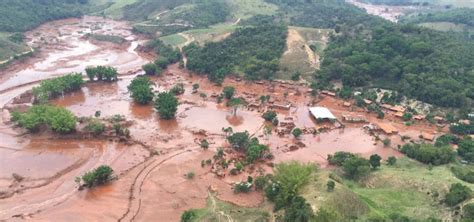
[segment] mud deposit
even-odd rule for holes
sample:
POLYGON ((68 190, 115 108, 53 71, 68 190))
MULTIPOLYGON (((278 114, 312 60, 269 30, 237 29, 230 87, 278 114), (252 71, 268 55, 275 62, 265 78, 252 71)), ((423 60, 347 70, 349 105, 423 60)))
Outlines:
MULTIPOLYGON (((363 124, 345 124, 345 129, 335 129, 331 125, 325 132, 317 134, 307 133, 309 129, 324 128, 328 123, 316 123, 309 115, 307 106, 312 105, 326 106, 340 119, 344 114, 364 115, 373 123, 389 123, 415 138, 421 132, 439 133, 434 126, 418 123, 409 128, 394 117, 388 115, 383 121, 374 116, 342 105, 343 101, 327 96, 313 97, 304 85, 285 82, 264 82, 250 83, 234 78, 227 78, 223 85, 232 85, 236 87, 237 96, 245 98, 249 103, 257 103, 260 95, 270 95, 273 104, 292 105, 289 110, 276 109, 281 122, 290 122, 305 130, 305 134, 298 140, 288 134, 278 135, 276 128, 270 136, 263 133, 265 124, 260 115, 271 105, 265 104, 259 107, 240 108, 235 115, 224 103, 217 104, 215 96, 222 91, 222 87, 210 83, 207 78, 190 73, 172 64, 161 77, 152 77, 155 91, 168 90, 178 83, 184 84, 185 93, 179 96, 180 106, 175 120, 161 120, 151 105, 141 106, 133 103, 127 91, 127 86, 146 59, 134 51, 139 38, 132 35, 125 23, 88 17, 81 20, 75 19, 48 23, 27 34, 33 44, 42 41, 47 41, 40 54, 24 63, 14 65, 2 73, 0 79, 0 99, 2 110, 0 131, 0 220, 32 219, 42 221, 178 221, 182 212, 190 208, 203 208, 210 191, 215 192, 218 199, 243 206, 254 207, 263 203, 263 193, 233 194, 232 184, 271 170, 267 163, 262 162, 238 175, 217 176, 210 165, 201 166, 201 161, 213 158, 218 148, 228 146, 221 128, 231 126, 235 132, 246 130, 262 142, 269 145, 275 157, 274 162, 293 160, 316 162, 325 167, 327 155, 339 151, 349 151, 366 156, 376 152, 385 158, 392 155, 401 155, 393 148, 401 142, 398 135, 390 136, 393 146, 385 147, 371 135, 362 128, 363 124), (81 90, 50 102, 55 105, 64 107, 81 117, 93 116, 96 111, 101 111, 101 118, 108 118, 118 114, 130 121, 131 139, 125 142, 112 138, 65 138, 46 132, 35 134, 26 134, 9 122, 8 113, 3 107, 8 105, 13 98, 29 89, 39 80, 63 74, 72 71, 83 71, 85 66, 100 64, 118 67, 120 73, 125 74, 115 83, 87 83, 81 90), (110 165, 115 171, 116 179, 104 186, 79 191, 74 178, 102 164, 110 165), (93 32, 113 33, 125 37, 129 43, 126 47, 88 41, 80 35, 93 27, 101 27, 93 32), (203 150, 198 143, 201 139, 207 139, 210 144, 209 150, 203 150), (200 83, 198 93, 191 93, 193 83, 200 83), (193 171, 196 177, 189 179, 184 175, 193 171)), ((228 150, 225 155, 232 158, 235 154, 228 150)))

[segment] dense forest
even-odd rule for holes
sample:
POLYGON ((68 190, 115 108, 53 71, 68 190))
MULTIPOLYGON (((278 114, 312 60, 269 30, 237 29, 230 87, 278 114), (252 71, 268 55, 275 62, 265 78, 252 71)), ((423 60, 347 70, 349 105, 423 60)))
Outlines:
POLYGON ((419 13, 419 14, 415 16, 405 17, 402 22, 408 23, 412 23, 435 22, 450 22, 458 24, 463 24, 474 27, 474 9, 468 8, 458 8, 440 12, 419 13))
POLYGON ((321 28, 335 28, 337 34, 332 37, 325 51, 320 70, 315 73, 316 80, 320 84, 314 84, 321 87, 330 86, 329 81, 341 79, 345 86, 354 87, 374 86, 398 90, 405 95, 440 106, 448 106, 457 107, 468 106, 474 97, 474 42, 468 41, 461 36, 454 33, 445 33, 409 25, 401 25, 387 22, 369 15, 358 9, 341 1, 330 1, 320 0, 306 1, 284 0, 266 0, 281 5, 288 14, 292 15, 291 11, 304 11, 300 14, 296 13, 291 18, 291 25, 321 28), (318 12, 322 9, 328 9, 328 12, 318 12))
POLYGON ((239 29, 230 36, 221 42, 210 42, 201 47, 196 44, 191 44, 183 49, 188 59, 187 68, 198 73, 206 73, 211 81, 221 82, 225 76, 230 73, 244 73, 248 79, 270 79, 278 69, 278 60, 281 56, 284 50, 286 42, 287 31, 286 27, 278 25, 263 25, 263 26, 243 28, 239 29))
POLYGON ((29 0, 2 0, 0 3, 0 31, 5 32, 20 32, 25 31, 39 25, 44 22, 52 20, 81 16, 83 6, 88 3, 88 0, 37 0, 33 1, 29 0))

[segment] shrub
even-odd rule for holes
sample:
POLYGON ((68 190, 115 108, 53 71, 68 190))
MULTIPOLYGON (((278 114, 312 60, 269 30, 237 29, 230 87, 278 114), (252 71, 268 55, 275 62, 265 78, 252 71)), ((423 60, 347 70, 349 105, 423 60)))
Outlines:
POLYGON ((227 141, 231 144, 232 148, 239 151, 246 151, 249 145, 250 141, 250 136, 247 130, 243 132, 238 132, 234 133, 227 137, 227 141))
POLYGON ((256 160, 264 157, 265 151, 266 153, 269 149, 268 146, 261 144, 253 144, 249 146, 246 153, 246 160, 248 163, 252 163, 256 161, 256 160))
POLYGON ((192 87, 193 93, 197 92, 198 88, 199 90, 200 85, 197 83, 193 84, 192 87))
POLYGON ((314 216, 314 214, 311 207, 302 196, 296 196, 294 197, 293 197, 289 205, 285 209, 284 221, 287 222, 296 222, 294 221, 303 222, 307 222, 311 221, 314 216))
POLYGON ((456 135, 449 134, 445 134, 440 136, 436 139, 435 146, 439 147, 446 146, 452 143, 457 144, 459 141, 458 137, 454 136, 456 135))
POLYGON ((105 124, 99 121, 94 119, 95 120, 90 121, 86 127, 84 128, 87 130, 91 132, 95 135, 99 135, 103 133, 105 129, 105 124))
POLYGON ((146 75, 160 75, 162 71, 162 69, 154 64, 155 63, 150 63, 143 65, 142 68, 145 72, 146 75))
POLYGON ((181 222, 190 222, 194 221, 197 217, 197 215, 195 211, 193 210, 186 210, 181 216, 181 222))
POLYGON ((192 171, 190 171, 186 174, 186 178, 192 180, 190 179, 194 179, 195 175, 196 174, 192 171))
POLYGON ((184 85, 183 83, 179 83, 175 85, 171 88, 170 92, 176 95, 180 95, 184 93, 185 92, 184 85))
POLYGON ((336 184, 335 183, 333 180, 329 180, 327 183, 327 189, 330 193, 331 192, 334 190, 336 184))
POLYGON ((412 114, 407 112, 408 113, 404 113, 402 117, 402 118, 404 121, 408 121, 412 119, 413 115, 412 114))
POLYGON ((153 100, 154 95, 152 91, 152 83, 149 79, 148 77, 139 76, 135 78, 134 78, 128 86, 127 88, 131 94, 130 96, 132 97, 134 101, 140 104, 147 104, 153 100))
POLYGON ((392 141, 388 138, 385 138, 382 142, 385 147, 386 147, 390 146, 391 142, 392 141))
POLYGON ((263 190, 266 186, 268 183, 268 177, 264 176, 257 176, 255 179, 255 189, 258 190, 263 190))
POLYGON ((161 92, 163 93, 159 93, 155 101, 155 108, 159 114, 161 119, 170 119, 174 118, 177 110, 178 104, 178 100, 172 93, 168 92, 161 92))
POLYGON ((239 171, 242 171, 244 168, 243 164, 241 162, 237 162, 235 165, 235 169, 239 171))
POLYGON ((468 137, 466 137, 466 138, 460 141, 458 145, 458 151, 457 149, 459 156, 460 156, 464 159, 470 162, 474 162, 474 140, 468 137))
POLYGON ((271 121, 277 117, 277 113, 274 111, 266 111, 266 112, 262 114, 262 118, 266 120, 264 121, 271 121))
POLYGON ((253 183, 246 181, 248 182, 240 182, 235 184, 234 187, 234 193, 247 193, 251 190, 252 184, 253 183))
POLYGON ((299 128, 295 128, 294 130, 293 128, 292 134, 295 138, 299 138, 302 134, 302 130, 299 128))
POLYGON ((474 221, 474 203, 468 203, 470 204, 466 204, 463 208, 463 219, 471 221, 474 221))
POLYGON ((380 162, 382 158, 377 154, 374 154, 370 156, 369 161, 372 168, 375 169, 381 166, 380 162))
POLYGON ((200 145, 200 147, 204 149, 208 149, 209 147, 209 143, 206 139, 202 139, 204 140, 201 140, 200 145))
POLYGON ((101 185, 107 182, 111 179, 113 172, 112 168, 106 165, 103 165, 91 171, 85 173, 81 178, 84 186, 89 187, 89 188, 97 185, 101 185))
POLYGON ((170 63, 169 59, 165 57, 161 56, 160 58, 156 59, 154 63, 156 64, 156 66, 162 69, 166 69, 167 67, 170 63))
POLYGON ((389 158, 388 156, 387 163, 387 164, 391 166, 395 165, 397 160, 396 157, 392 156, 390 156, 389 158))
POLYGON ((346 160, 350 158, 355 157, 355 155, 351 153, 342 151, 341 151, 334 153, 334 155, 328 155, 327 159, 329 163, 329 164, 338 166, 342 166, 342 165, 346 160))
POLYGON ((451 167, 451 170, 455 176, 459 179, 469 183, 474 183, 474 171, 473 171, 467 167, 456 166, 452 166, 454 167, 451 167))
POLYGON ((235 92, 235 88, 232 86, 227 86, 223 88, 223 92, 222 92, 224 96, 224 98, 229 99, 230 99, 234 96, 235 92))
POLYGON ((454 183, 456 184, 452 184, 448 192, 445 197, 445 203, 449 206, 454 206, 470 198, 472 192, 470 188, 466 186, 459 183, 454 183))
POLYGON ((68 110, 64 108, 45 105, 35 105, 29 109, 25 113, 13 112, 12 117, 12 121, 32 132, 39 130, 40 126, 44 125, 50 127, 54 132, 61 133, 69 133, 75 130, 76 122, 76 117, 68 110))

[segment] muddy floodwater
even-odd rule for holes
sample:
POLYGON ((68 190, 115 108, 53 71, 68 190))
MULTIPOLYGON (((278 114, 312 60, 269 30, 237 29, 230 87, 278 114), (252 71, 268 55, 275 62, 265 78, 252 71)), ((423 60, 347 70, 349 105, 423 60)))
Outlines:
MULTIPOLYGON (((365 115, 370 122, 390 124, 415 138, 421 132, 440 133, 432 126, 420 123, 410 127, 390 116, 382 120, 360 110, 344 107, 341 100, 327 96, 312 97, 304 84, 288 82, 264 82, 250 83, 233 77, 226 79, 221 87, 208 81, 205 76, 200 76, 179 68, 177 64, 172 65, 159 77, 151 77, 156 92, 167 90, 179 83, 184 85, 185 93, 178 96, 180 105, 174 120, 161 120, 152 105, 136 105, 130 97, 127 86, 140 71, 141 65, 150 60, 146 55, 142 55, 135 49, 145 41, 131 33, 130 28, 126 23, 93 17, 86 17, 81 19, 69 19, 47 23, 26 34, 30 45, 41 46, 39 52, 33 57, 2 70, 0 74, 0 105, 2 109, 0 134, 0 220, 12 220, 29 219, 44 221, 178 221, 182 212, 188 209, 204 207, 211 192, 219 199, 242 206, 255 207, 263 202, 263 193, 234 194, 232 184, 263 173, 271 173, 271 164, 262 161, 239 175, 217 175, 214 166, 203 164, 207 160, 211 160, 219 148, 228 146, 223 128, 231 126, 234 132, 247 131, 261 142, 268 145, 274 155, 273 163, 291 160, 318 163, 322 168, 327 165, 327 155, 339 151, 354 152, 366 157, 376 153, 384 158, 402 155, 394 148, 401 142, 398 135, 382 135, 380 139, 389 138, 394 142, 391 146, 385 147, 363 128, 363 124, 345 124, 344 128, 335 129, 330 122, 328 129, 320 133, 308 133, 310 129, 328 127, 328 123, 318 123, 309 115, 308 106, 315 105, 328 107, 339 120, 344 114, 365 115), (120 115, 128 121, 131 138, 125 142, 114 138, 84 138, 80 136, 60 136, 44 131, 34 134, 26 133, 11 123, 7 109, 13 98, 30 89, 41 80, 72 72, 83 72, 87 65, 108 65, 116 67, 121 75, 119 81, 111 83, 89 82, 80 90, 50 101, 53 105, 65 107, 79 117, 91 117, 99 110, 103 119, 120 115), (263 95, 270 95, 274 104, 292 104, 290 109, 275 109, 281 122, 305 129, 302 138, 296 139, 288 133, 278 134, 276 127, 270 135, 263 133, 267 124, 260 115, 268 108, 242 107, 235 113, 223 103, 216 103, 216 96, 228 84, 236 87, 236 95, 254 103, 263 95), (79 190, 74 178, 102 164, 110 165, 114 169, 115 179, 106 185, 91 189, 79 190), (119 46, 110 43, 97 42, 84 37, 89 32, 122 36, 127 42, 119 46), (198 143, 203 139, 209 140, 209 150, 203 150, 198 143), (200 85, 198 92, 192 94, 192 86, 195 82, 200 85), (191 180, 184 176, 190 172, 195 172, 195 178, 191 180)), ((231 158, 238 156, 229 149, 225 155, 231 158)))

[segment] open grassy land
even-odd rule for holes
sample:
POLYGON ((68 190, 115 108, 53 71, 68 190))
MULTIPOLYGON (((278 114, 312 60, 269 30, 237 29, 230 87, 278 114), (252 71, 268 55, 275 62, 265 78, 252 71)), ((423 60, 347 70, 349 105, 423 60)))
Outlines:
POLYGON ((210 194, 206 207, 201 209, 194 209, 190 210, 191 214, 193 215, 191 220, 187 221, 207 221, 211 222, 226 221, 251 221, 260 222, 269 221, 270 215, 267 211, 254 208, 249 208, 239 207, 235 205, 221 201, 217 199, 210 194))
POLYGON ((130 5, 138 1, 140 0, 100 0, 96 1, 92 1, 93 7, 106 7, 104 8, 95 14, 102 14, 102 11, 105 16, 106 16, 118 19, 123 18, 123 7, 130 5))
POLYGON ((284 79, 289 79, 292 74, 297 71, 301 73, 303 78, 311 78, 311 76, 318 67, 319 69, 319 59, 327 43, 329 34, 332 30, 328 29, 319 29, 299 27, 289 27, 289 30, 287 42, 287 48, 280 60, 281 71, 277 72, 277 78, 284 79))
POLYGON ((400 158, 395 166, 388 166, 384 165, 379 169, 373 172, 369 177, 360 182, 355 182, 338 177, 335 190, 331 192, 326 191, 326 184, 331 174, 331 170, 324 170, 320 171, 314 181, 303 190, 303 195, 315 209, 323 208, 333 210, 343 219, 358 218, 359 221, 365 221, 370 218, 387 219, 392 215, 397 214, 405 215, 412 219, 423 221, 431 217, 439 219, 450 219, 450 210, 447 206, 440 204, 449 188, 452 183, 461 183, 474 189, 474 184, 470 184, 460 180, 454 176, 450 169, 451 165, 439 166, 430 168, 426 165, 417 162, 407 158, 400 158))
POLYGON ((465 32, 474 33, 474 27, 469 26, 462 24, 458 24, 450 22, 424 22, 426 23, 421 23, 418 25, 428 28, 433 29, 439 31, 446 31, 461 32, 465 32))
POLYGON ((0 64, 4 61, 9 59, 13 56, 29 51, 29 47, 24 43, 16 43, 9 39, 9 36, 11 36, 11 33, 0 32, 0 64))
POLYGON ((233 17, 236 18, 247 19, 255 15, 271 15, 275 14, 278 9, 277 5, 270 4, 266 2, 263 0, 231 0, 233 1, 228 0, 228 3, 231 7, 233 17))

